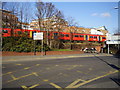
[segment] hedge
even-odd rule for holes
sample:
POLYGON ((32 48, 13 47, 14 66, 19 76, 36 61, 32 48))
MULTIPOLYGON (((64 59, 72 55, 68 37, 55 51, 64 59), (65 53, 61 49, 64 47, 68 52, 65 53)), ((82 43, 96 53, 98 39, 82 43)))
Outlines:
MULTIPOLYGON (((35 41, 36 45, 34 45, 34 40, 30 39, 32 38, 20 37, 3 37, 2 40, 2 51, 8 51, 23 52, 33 52, 34 51, 34 47, 36 47, 36 51, 39 52, 40 52, 42 48, 41 45, 41 41, 35 41)), ((50 50, 50 49, 45 43, 44 46, 43 50, 46 51, 50 50)))

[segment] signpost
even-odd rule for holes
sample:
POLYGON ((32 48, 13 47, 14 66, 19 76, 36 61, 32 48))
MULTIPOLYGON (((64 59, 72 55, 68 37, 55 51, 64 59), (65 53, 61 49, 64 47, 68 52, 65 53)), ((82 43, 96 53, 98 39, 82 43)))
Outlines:
POLYGON ((108 55, 110 50, 109 44, 110 45, 111 44, 118 45, 118 49, 119 49, 120 41, 120 36, 118 35, 108 35, 107 38, 106 43, 108 46, 108 55))
POLYGON ((35 44, 36 46, 35 40, 42 40, 42 49, 41 47, 42 51, 42 54, 40 55, 43 55, 43 32, 38 32, 40 33, 35 33, 33 34, 34 46, 34 55, 36 55, 36 52, 35 47, 36 49, 35 44))

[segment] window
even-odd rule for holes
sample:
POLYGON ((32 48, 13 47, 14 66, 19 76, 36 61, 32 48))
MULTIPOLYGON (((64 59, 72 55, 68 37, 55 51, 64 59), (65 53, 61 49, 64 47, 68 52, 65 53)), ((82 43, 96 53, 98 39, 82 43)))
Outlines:
POLYGON ((80 37, 85 37, 82 35, 80 35, 80 37))
POLYGON ((3 33, 8 33, 8 30, 2 30, 3 33))
POLYGON ((57 34, 59 33, 54 33, 55 36, 59 35, 57 34))
POLYGON ((36 33, 36 31, 31 31, 34 33, 36 33))
POLYGON ((76 37, 78 37, 78 35, 73 36, 76 37))
POLYGON ((102 37, 102 39, 107 39, 104 37, 102 37))
POLYGON ((64 36, 69 37, 69 35, 67 34, 64 36))
POLYGON ((93 36, 90 36, 90 38, 93 38, 93 36))
POLYGON ((97 36, 94 36, 94 38, 97 38, 97 36))

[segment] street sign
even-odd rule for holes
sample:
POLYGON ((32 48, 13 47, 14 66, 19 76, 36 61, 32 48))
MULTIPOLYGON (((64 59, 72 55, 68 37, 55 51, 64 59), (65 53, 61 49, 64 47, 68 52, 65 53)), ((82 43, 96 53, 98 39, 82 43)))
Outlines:
POLYGON ((34 33, 33 36, 33 40, 43 40, 43 32, 38 32, 40 33, 34 33))

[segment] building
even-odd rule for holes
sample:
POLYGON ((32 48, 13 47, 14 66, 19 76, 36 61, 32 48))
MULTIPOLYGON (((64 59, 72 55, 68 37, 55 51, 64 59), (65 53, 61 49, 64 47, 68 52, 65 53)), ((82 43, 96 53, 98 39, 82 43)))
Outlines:
POLYGON ((32 21, 30 24, 30 28, 38 30, 43 30, 43 31, 47 30, 52 31, 63 31, 66 26, 67 28, 67 22, 63 19, 53 16, 54 17, 44 19, 42 20, 37 19, 33 20, 32 21))
POLYGON ((13 11, 4 10, 0 9, 1 12, 2 10, 2 27, 5 28, 13 28, 17 27, 18 19, 19 18, 15 16, 17 15, 13 15, 12 12, 13 11))
POLYGON ((103 35, 107 35, 108 33, 107 28, 106 30, 105 26, 98 28, 91 28, 77 27, 73 26, 69 26, 67 27, 66 27, 64 31, 67 32, 77 33, 86 34, 90 34, 103 35))
POLYGON ((107 35, 108 33, 107 28, 106 30, 105 26, 101 26, 103 27, 95 28, 91 28, 91 34, 103 35, 107 35))

